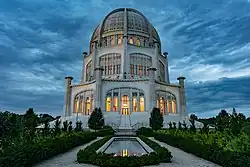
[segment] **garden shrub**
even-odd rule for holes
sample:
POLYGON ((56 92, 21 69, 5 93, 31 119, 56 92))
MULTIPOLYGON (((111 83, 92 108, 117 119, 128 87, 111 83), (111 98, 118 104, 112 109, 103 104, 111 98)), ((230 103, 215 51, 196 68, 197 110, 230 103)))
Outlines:
POLYGON ((108 127, 101 129, 96 132, 96 135, 101 137, 102 136, 106 136, 113 135, 114 134, 114 130, 111 128, 106 128, 108 127))
POLYGON ((150 137, 154 135, 154 131, 150 128, 143 127, 139 128, 136 132, 137 136, 138 135, 150 136, 150 137))
POLYGON ((97 148, 98 149, 110 139, 110 137, 105 137, 105 138, 94 143, 83 150, 80 150, 77 154, 77 161, 80 163, 86 163, 93 164, 104 167, 125 167, 123 166, 130 167, 138 167, 148 165, 152 165, 157 164, 161 162, 170 162, 172 157, 171 154, 166 148, 162 147, 156 143, 145 137, 140 136, 140 138, 153 149, 156 151, 149 154, 143 155, 139 157, 137 156, 133 156, 123 157, 119 156, 113 157, 114 154, 96 153, 97 148))
POLYGON ((249 151, 250 145, 249 138, 247 139, 246 135, 242 135, 240 139, 219 132, 208 134, 193 133, 181 131, 172 131, 166 130, 168 131, 164 131, 156 132, 154 137, 158 140, 179 148, 185 151, 223 166, 230 167, 250 167, 250 157, 249 151))
POLYGON ((41 161, 49 158, 61 153, 63 153, 77 146, 87 143, 96 138, 96 133, 86 132, 85 133, 81 132, 82 133, 70 133, 59 136, 47 138, 37 141, 29 142, 15 146, 15 148, 11 152, 9 151, 4 154, 3 155, 0 159, 0 167, 5 167, 10 166, 12 167, 31 166, 41 161))

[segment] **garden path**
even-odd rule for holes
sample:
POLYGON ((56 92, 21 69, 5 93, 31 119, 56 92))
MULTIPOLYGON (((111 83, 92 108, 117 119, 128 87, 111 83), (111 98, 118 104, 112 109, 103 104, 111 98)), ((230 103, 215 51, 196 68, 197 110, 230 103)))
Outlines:
POLYGON ((220 166, 211 162, 198 157, 193 155, 194 154, 187 153, 177 148, 156 140, 152 137, 148 137, 155 142, 156 142, 162 146, 168 149, 171 153, 173 157, 172 159, 172 163, 162 163, 158 165, 147 166, 150 167, 187 167, 220 167, 220 166))
POLYGON ((80 149, 84 149, 85 148, 91 144, 103 138, 104 137, 98 137, 98 138, 84 145, 76 147, 69 151, 65 153, 59 155, 47 160, 43 161, 40 163, 34 166, 35 167, 96 167, 95 165, 85 164, 81 164, 77 163, 77 153, 80 149))

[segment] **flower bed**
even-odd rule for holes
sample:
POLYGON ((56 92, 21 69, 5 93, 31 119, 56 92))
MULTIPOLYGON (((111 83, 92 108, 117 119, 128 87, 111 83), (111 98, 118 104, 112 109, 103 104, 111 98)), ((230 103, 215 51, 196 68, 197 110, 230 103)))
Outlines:
POLYGON ((142 166, 158 164, 161 162, 171 162, 171 157, 172 159, 171 153, 165 148, 152 141, 146 137, 142 136, 140 136, 141 139, 153 149, 156 151, 154 152, 140 156, 128 156, 124 157, 118 156, 114 156, 114 154, 96 153, 97 148, 98 149, 110 139, 112 137, 105 137, 105 138, 94 143, 83 150, 80 150, 77 154, 77 161, 80 163, 86 163, 93 164, 104 167, 120 167, 124 166, 129 167, 138 167, 142 166))
POLYGON ((249 147, 250 145, 248 137, 243 134, 239 137, 235 137, 220 133, 207 134, 193 133, 182 131, 176 130, 178 131, 165 130, 167 131, 162 131, 155 133, 155 139, 161 141, 190 153, 223 166, 230 167, 250 167, 249 147), (238 138, 242 138, 241 140, 238 138))
POLYGON ((30 142, 31 143, 27 143, 20 145, 16 145, 12 151, 9 151, 3 155, 0 159, 0 167, 5 167, 9 166, 14 167, 27 166, 31 166, 41 161, 62 153, 66 152, 71 149, 75 147, 89 142, 95 139, 97 134, 89 132, 82 133, 84 132, 80 132, 78 133, 70 133, 55 137, 46 138, 42 140, 30 142))

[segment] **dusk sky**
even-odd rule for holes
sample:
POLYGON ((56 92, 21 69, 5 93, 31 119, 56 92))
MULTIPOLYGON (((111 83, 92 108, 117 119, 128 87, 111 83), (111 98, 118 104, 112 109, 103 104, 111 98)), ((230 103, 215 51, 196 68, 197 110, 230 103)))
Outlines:
POLYGON ((63 114, 63 109, 65 85, 64 77, 70 75, 74 77, 73 83, 79 83, 82 69, 82 51, 88 51, 90 37, 96 27, 108 13, 116 8, 125 7, 135 8, 144 14, 158 31, 162 42, 162 52, 168 51, 169 55, 170 78, 172 83, 177 83, 176 77, 181 76, 186 76, 186 91, 188 112, 196 114, 200 117, 216 116, 221 109, 225 109, 231 112, 233 107, 238 111, 250 117, 250 0, 122 0, 0 0, 0 111, 9 111, 23 114, 30 106, 38 113, 47 113, 54 116, 63 114))

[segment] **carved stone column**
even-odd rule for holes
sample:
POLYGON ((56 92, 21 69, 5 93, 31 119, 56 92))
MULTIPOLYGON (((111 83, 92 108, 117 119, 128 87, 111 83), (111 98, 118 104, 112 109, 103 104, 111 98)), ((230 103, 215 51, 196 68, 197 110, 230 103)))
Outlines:
POLYGON ((101 94, 102 78, 102 73, 103 69, 99 67, 96 67, 95 70, 96 80, 96 84, 94 98, 94 104, 95 104, 94 108, 101 108, 101 103, 100 105, 101 101, 101 94))
POLYGON ((184 80, 187 78, 183 77, 178 77, 177 80, 179 80, 180 90, 179 88, 180 100, 180 114, 181 116, 185 116, 186 114, 186 100, 185 93, 184 80))
POLYGON ((82 71, 82 75, 81 82, 84 82, 84 78, 85 74, 84 75, 85 71, 85 67, 84 58, 86 57, 88 53, 87 52, 83 52, 82 54, 83 58, 82 71))
POLYGON ((74 78, 70 76, 66 76, 68 77, 65 77, 65 93, 64 108, 64 114, 65 116, 69 116, 71 115, 70 108, 71 92, 71 83, 73 79, 74 78))
POLYGON ((169 69, 168 64, 168 53, 166 52, 163 53, 165 57, 165 79, 167 83, 170 83, 169 78, 169 71, 168 67, 169 69))

